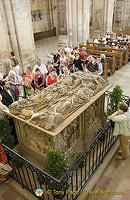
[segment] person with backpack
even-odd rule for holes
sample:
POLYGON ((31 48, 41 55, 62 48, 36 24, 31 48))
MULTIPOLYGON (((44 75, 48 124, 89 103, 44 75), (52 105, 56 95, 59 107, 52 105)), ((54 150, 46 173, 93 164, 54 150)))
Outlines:
POLYGON ((115 122, 114 130, 113 132, 113 136, 117 136, 119 135, 120 144, 122 151, 118 151, 118 154, 120 155, 116 156, 117 161, 118 160, 123 160, 127 159, 128 155, 128 141, 130 138, 129 119, 130 120, 128 116, 129 116, 128 113, 128 105, 124 102, 119 102, 118 105, 118 111, 117 111, 110 116, 109 119, 115 122))

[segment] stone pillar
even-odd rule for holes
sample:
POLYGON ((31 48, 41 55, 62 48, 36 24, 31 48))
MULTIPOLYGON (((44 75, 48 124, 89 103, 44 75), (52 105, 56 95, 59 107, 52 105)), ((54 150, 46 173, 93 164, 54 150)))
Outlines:
POLYGON ((88 38, 89 40, 89 16, 90 8, 89 10, 90 4, 90 0, 82 0, 84 1, 78 0, 61 0, 63 1, 58 0, 64 4, 66 3, 66 8, 67 30, 67 35, 66 32, 62 32, 62 35, 60 30, 59 33, 60 42, 61 42, 61 38, 65 40, 63 41, 62 39, 62 45, 63 43, 63 42, 67 44, 71 44, 74 46, 79 46, 77 45, 81 42, 85 42, 88 38))
POLYGON ((70 46, 72 43, 73 38, 72 29, 73 24, 72 19, 72 0, 67 0, 67 8, 68 12, 67 19, 67 26, 69 41, 70 46))
POLYGON ((3 26, 4 38, 6 45, 6 50, 8 53, 12 50, 14 51, 20 62, 21 67, 22 65, 22 70, 20 71, 25 71, 27 66, 33 66, 35 62, 35 58, 36 58, 34 41, 33 34, 31 18, 30 4, 29 0, 22 0, 24 1, 18 0, 0 0, 0 5, 1 19, 3 26))
POLYGON ((94 38, 97 37, 97 36, 102 34, 103 18, 104 7, 103 6, 103 0, 93 0, 93 4, 91 5, 93 5, 92 10, 92 36, 90 37, 94 38))
POLYGON ((77 15, 78 12, 77 7, 77 0, 74 1, 72 0, 72 36, 73 40, 71 41, 73 41, 73 45, 76 46, 77 46, 78 39, 78 35, 77 30, 78 30, 77 15))
POLYGON ((83 37, 83 14, 82 10, 83 4, 81 0, 78 0, 78 10, 77 8, 78 12, 76 13, 78 16, 77 23, 78 21, 77 25, 78 39, 78 43, 82 42, 83 40, 82 35, 83 37))
POLYGON ((89 41, 89 28, 90 14, 90 0, 83 0, 83 19, 82 17, 83 23, 83 35, 82 39, 83 37, 83 42, 87 41, 88 39, 89 41))
POLYGON ((115 1, 114 8, 114 15, 113 26, 113 30, 114 32, 121 31, 121 30, 129 28, 130 24, 130 14, 129 16, 130 10, 130 1, 128 0, 123 0, 125 1, 119 0, 117 1, 115 1))
POLYGON ((14 17, 14 22, 16 31, 16 35, 18 43, 19 48, 19 52, 21 59, 21 60, 23 63, 24 68, 28 66, 30 66, 34 64, 36 56, 35 51, 35 46, 34 41, 32 24, 31 17, 30 3, 29 0, 22 0, 24 1, 18 0, 12 0, 11 2, 12 6, 12 10, 14 17))
POLYGON ((67 11, 66 4, 66 0, 58 0, 58 10, 57 8, 58 12, 58 17, 57 15, 58 19, 58 43, 59 43, 58 45, 62 47, 66 44, 68 44, 68 40, 67 29, 67 11))
POLYGON ((104 1, 104 16, 103 14, 104 18, 103 16, 104 21, 103 19, 103 25, 102 29, 104 34, 107 32, 112 32, 112 27, 113 19, 114 5, 114 1, 116 0, 108 0, 104 1))
POLYGON ((99 35, 103 35, 107 33, 105 32, 112 32, 113 15, 114 7, 114 1, 116 0, 93 0, 93 17, 92 17, 93 37, 97 37, 99 35))
POLYGON ((123 15, 122 20, 122 29, 128 29, 130 26, 130 1, 129 0, 125 0, 124 3, 123 15))

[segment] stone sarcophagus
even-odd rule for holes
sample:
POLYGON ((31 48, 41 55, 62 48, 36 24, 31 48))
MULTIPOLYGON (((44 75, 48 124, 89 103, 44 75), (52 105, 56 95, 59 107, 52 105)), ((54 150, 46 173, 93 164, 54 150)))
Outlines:
POLYGON ((81 72, 77 72, 77 73, 69 75, 65 77, 61 78, 54 84, 38 92, 33 96, 32 96, 27 99, 23 99, 11 105, 9 115, 14 118, 15 125, 19 144, 18 143, 17 149, 23 156, 38 166, 43 168, 47 152, 51 149, 55 148, 64 153, 68 155, 70 164, 75 160, 78 155, 82 153, 85 148, 89 145, 95 136, 97 131, 103 126, 104 122, 104 110, 105 92, 111 87, 106 80, 99 76, 81 72))

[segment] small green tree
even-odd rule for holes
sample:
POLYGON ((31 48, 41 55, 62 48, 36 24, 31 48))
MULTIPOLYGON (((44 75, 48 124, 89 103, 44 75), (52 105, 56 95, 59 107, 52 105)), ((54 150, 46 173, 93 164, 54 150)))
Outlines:
POLYGON ((121 86, 117 85, 114 87, 112 94, 111 92, 109 96, 110 100, 110 103, 108 104, 107 115, 108 116, 109 116, 115 112, 116 110, 117 112, 118 107, 118 103, 122 101, 122 97, 123 91, 120 87, 121 86))
POLYGON ((9 121, 9 120, 4 117, 0 117, 0 138, 2 143, 11 148, 12 148, 16 145, 15 144, 14 136, 11 135, 12 131, 12 126, 10 126, 9 121))
POLYGON ((53 149, 49 151, 47 155, 47 157, 45 163, 45 169, 44 169, 47 173, 56 178, 59 179, 62 177, 68 168, 68 158, 64 155, 55 149, 53 149))

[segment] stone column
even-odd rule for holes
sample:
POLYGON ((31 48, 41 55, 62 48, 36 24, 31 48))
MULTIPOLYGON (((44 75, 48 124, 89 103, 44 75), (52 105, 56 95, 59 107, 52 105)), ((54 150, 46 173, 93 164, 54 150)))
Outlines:
POLYGON ((104 2, 104 15, 103 20, 104 18, 103 23, 104 21, 103 26, 103 28, 102 29, 104 34, 107 32, 112 32, 113 17, 114 7, 114 1, 116 0, 107 0, 105 1, 104 2))
MULTIPOLYGON (((89 40, 89 22, 90 4, 90 0, 62 0, 63 1, 59 0, 61 2, 57 4, 60 6, 60 4, 63 4, 64 9, 66 9, 67 28, 66 30, 62 23, 62 25, 64 28, 64 29, 59 28, 59 42, 68 44, 72 44, 74 46, 79 46, 77 45, 81 42, 85 42, 88 38, 89 40), (67 29, 67 34, 66 35, 66 31, 67 29), (66 6, 65 8, 65 4, 66 2, 66 6), (62 38, 62 42, 61 41, 62 38)), ((61 9, 59 13, 60 16, 62 14, 61 9)), ((59 10, 61 8, 57 9, 59 10)), ((59 26, 61 26, 60 23, 59 26)), ((64 21, 65 23, 65 18, 64 21)))
POLYGON ((78 30, 77 15, 78 11, 77 10, 77 0, 74 1, 72 0, 72 32, 73 38, 72 36, 73 40, 72 38, 73 44, 75 47, 77 44, 78 39, 78 35, 77 30, 78 30))
POLYGON ((19 51, 20 57, 24 67, 24 69, 28 66, 34 65, 36 56, 35 51, 35 46, 34 41, 32 24, 31 17, 31 13, 30 4, 29 0, 22 0, 24 1, 18 0, 9 0, 11 1, 12 9, 13 16, 16 33, 17 40, 19 51))
POLYGON ((103 4, 103 0, 93 0, 92 6, 93 4, 92 11, 92 33, 91 37, 93 38, 97 37, 97 36, 102 34, 103 18, 104 18, 103 14, 104 10, 103 4))
POLYGON ((66 44, 68 44, 68 40, 67 29, 67 11, 66 0, 58 0, 58 10, 57 8, 58 12, 58 17, 57 15, 58 19, 58 43, 59 43, 58 45, 62 47, 66 44))
POLYGON ((90 0, 83 0, 83 19, 82 17, 83 23, 83 35, 82 39, 83 37, 83 42, 87 41, 88 39, 89 41, 89 28, 90 14, 90 0))
POLYGON ((82 13, 83 10, 82 9, 83 5, 81 0, 78 0, 78 2, 77 7, 78 5, 77 12, 78 10, 77 15, 77 23, 78 21, 77 25, 78 29, 77 28, 78 36, 78 43, 82 42, 83 40, 82 35, 83 37, 83 11, 82 13))
POLYGON ((67 9, 68 13, 67 18, 67 27, 69 40, 69 44, 72 45, 72 37, 73 39, 72 35, 73 37, 72 30, 73 23, 72 20, 72 0, 67 0, 67 9))
POLYGON ((129 0, 125 0, 124 3, 123 15, 122 20, 122 29, 128 29, 130 26, 130 1, 129 0))
MULTIPOLYGON (((29 0, 22 0, 24 1, 18 0, 0 0, 0 4, 1 22, 1 26, 3 23, 4 43, 6 47, 6 52, 8 53, 12 50, 14 51, 20 62, 20 64, 22 68, 21 72, 25 71, 27 66, 33 66, 35 62, 35 58, 36 58, 34 41, 33 34, 31 18, 30 4, 29 0)), ((0 39, 0 44, 1 46, 2 42, 0 39)))

